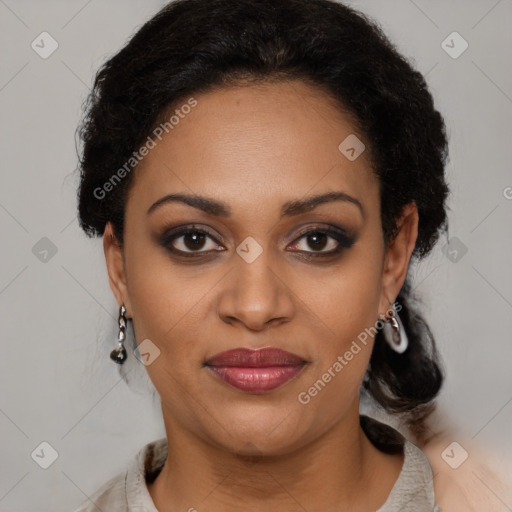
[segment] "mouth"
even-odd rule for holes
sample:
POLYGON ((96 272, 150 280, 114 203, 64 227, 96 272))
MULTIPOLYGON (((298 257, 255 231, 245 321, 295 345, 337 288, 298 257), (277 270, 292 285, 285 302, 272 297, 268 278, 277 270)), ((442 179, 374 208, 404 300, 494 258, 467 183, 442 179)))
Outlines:
POLYGON ((264 393, 275 389, 285 384, 301 372, 308 362, 298 355, 273 347, 258 349, 239 348, 219 353, 207 360, 204 364, 217 378, 242 391, 252 393, 264 393))

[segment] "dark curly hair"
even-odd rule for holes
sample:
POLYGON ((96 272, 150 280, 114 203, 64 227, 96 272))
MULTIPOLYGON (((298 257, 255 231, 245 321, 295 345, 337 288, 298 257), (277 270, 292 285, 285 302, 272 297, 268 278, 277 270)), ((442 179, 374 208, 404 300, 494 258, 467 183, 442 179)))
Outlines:
MULTIPOLYGON (((190 95, 232 85, 299 79, 316 86, 351 118, 356 127, 368 140, 373 170, 379 178, 383 235, 387 243, 396 235, 398 219, 406 203, 415 202, 419 215, 418 235, 412 258, 420 259, 429 253, 441 232, 447 230, 446 200, 449 192, 444 175, 448 146, 443 118, 436 109, 424 78, 395 48, 376 23, 361 13, 333 0, 178 0, 170 3, 143 25, 124 47, 100 68, 85 107, 86 114, 79 130, 82 145, 80 159, 80 185, 78 193, 79 224, 88 236, 102 236, 107 222, 112 222, 115 235, 122 247, 125 203, 134 172, 130 172, 107 194, 97 192, 110 180, 115 170, 122 168, 169 112, 190 95)), ((386 411, 400 414, 419 440, 426 419, 433 409, 434 400, 442 385, 443 377, 432 333, 414 306, 408 278, 396 299, 402 306, 400 315, 409 339, 409 349, 403 354, 396 354, 387 346, 379 330, 363 387, 386 411)))

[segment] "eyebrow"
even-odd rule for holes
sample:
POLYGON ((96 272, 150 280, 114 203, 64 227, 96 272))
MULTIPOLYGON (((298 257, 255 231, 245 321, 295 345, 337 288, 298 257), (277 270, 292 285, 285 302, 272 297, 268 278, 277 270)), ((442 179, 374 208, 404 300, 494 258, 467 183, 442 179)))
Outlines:
MULTIPOLYGON (((321 204, 337 201, 342 201, 354 204, 358 207, 364 218, 364 210, 363 206, 359 200, 343 192, 335 191, 286 202, 281 209, 281 218, 295 216, 312 210, 321 204)), ((217 200, 198 195, 194 195, 178 193, 165 195, 150 206, 147 212, 148 215, 164 204, 178 202, 183 203, 200 210, 211 215, 221 217, 229 217, 232 213, 227 205, 217 200)))

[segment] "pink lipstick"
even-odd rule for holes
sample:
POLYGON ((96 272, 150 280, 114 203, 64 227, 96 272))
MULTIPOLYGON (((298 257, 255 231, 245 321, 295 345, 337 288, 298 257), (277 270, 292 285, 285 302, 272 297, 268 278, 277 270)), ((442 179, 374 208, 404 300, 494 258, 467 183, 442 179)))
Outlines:
POLYGON ((236 388, 246 392, 257 393, 262 393, 273 390, 287 382, 297 375, 303 368, 307 362, 299 356, 277 348, 270 347, 259 349, 238 348, 219 353, 207 360, 204 365, 215 375, 225 382, 236 388))

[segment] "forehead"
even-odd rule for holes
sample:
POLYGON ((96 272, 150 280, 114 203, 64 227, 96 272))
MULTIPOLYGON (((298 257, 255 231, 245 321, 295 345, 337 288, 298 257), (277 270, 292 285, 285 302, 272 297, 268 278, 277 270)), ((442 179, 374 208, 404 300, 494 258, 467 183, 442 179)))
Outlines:
POLYGON ((351 120, 324 91, 301 81, 284 82, 236 86, 216 89, 206 93, 191 95, 197 103, 191 108, 180 108, 179 102, 167 116, 167 120, 174 114, 172 128, 165 132, 136 168, 131 195, 137 195, 139 202, 148 205, 166 193, 180 191, 217 197, 234 205, 262 204, 270 198, 301 197, 309 193, 334 189, 358 196, 368 195, 377 185, 366 150, 356 160, 349 160, 339 147, 342 142, 353 137, 368 145, 351 120))

